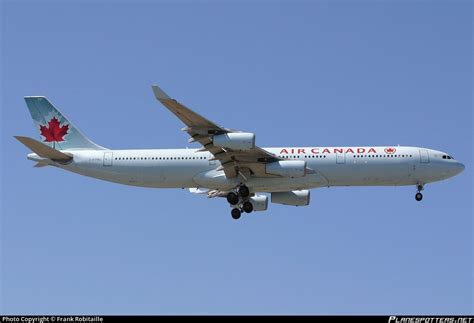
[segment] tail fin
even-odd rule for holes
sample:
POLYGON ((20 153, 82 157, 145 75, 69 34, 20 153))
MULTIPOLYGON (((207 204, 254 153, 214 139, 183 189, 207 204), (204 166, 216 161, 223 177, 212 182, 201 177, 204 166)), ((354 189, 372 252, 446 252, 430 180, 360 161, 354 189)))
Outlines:
POLYGON ((38 96, 29 96, 24 98, 34 122, 40 134, 41 141, 50 147, 61 150, 74 149, 87 149, 100 150, 107 149, 94 143, 86 137, 76 128, 51 104, 47 98, 38 96))

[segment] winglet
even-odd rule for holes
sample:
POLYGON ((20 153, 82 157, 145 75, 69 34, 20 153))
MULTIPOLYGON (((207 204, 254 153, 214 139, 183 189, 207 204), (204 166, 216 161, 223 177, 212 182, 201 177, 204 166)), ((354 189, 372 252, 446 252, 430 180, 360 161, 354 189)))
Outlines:
POLYGON ((152 85, 152 87, 154 94, 156 98, 157 99, 161 101, 162 100, 167 100, 171 99, 160 87, 156 85, 152 85))
POLYGON ((28 137, 18 136, 14 136, 15 138, 39 156, 41 157, 50 159, 54 161, 67 162, 72 159, 72 155, 61 152, 42 143, 38 141, 28 137))

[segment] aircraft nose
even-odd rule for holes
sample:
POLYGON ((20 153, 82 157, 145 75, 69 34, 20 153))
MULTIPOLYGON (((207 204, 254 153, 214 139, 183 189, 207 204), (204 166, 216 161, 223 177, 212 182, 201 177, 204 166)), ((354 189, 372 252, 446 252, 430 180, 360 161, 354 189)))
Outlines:
POLYGON ((458 171, 459 173, 463 171, 464 171, 465 167, 465 165, 459 162, 458 165, 458 171))
POLYGON ((464 164, 460 163, 461 162, 456 162, 454 165, 453 169, 453 173, 456 175, 462 172, 465 168, 464 164))

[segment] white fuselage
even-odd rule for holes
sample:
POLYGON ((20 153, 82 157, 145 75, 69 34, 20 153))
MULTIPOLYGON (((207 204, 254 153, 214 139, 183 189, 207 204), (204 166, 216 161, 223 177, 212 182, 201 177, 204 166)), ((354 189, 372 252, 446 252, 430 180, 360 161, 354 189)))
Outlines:
MULTIPOLYGON (((247 176, 245 183, 254 192, 279 192, 327 186, 355 186, 420 185, 449 178, 461 172, 465 167, 455 160, 446 158, 447 154, 439 151, 423 148, 399 147, 317 147, 263 148, 276 156, 290 160, 306 160, 307 167, 315 171, 300 178, 277 177, 259 177, 247 176)), ((220 171, 216 170, 220 165, 218 161, 211 160, 212 156, 209 152, 199 152, 195 149, 151 149, 147 150, 70 150, 74 160, 65 165, 54 163, 55 166, 83 175, 117 183, 136 186, 162 188, 192 188, 199 187, 224 191, 233 189, 243 181, 241 176, 229 179, 220 171)), ((29 154, 29 159, 40 161, 43 160, 35 154, 29 154)))

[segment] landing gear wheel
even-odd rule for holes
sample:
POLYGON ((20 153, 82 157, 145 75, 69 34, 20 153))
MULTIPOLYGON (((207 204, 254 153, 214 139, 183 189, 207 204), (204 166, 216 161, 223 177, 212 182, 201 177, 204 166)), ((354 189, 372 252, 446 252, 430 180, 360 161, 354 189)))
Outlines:
POLYGON ((423 195, 419 192, 417 193, 416 193, 415 197, 416 201, 421 201, 423 197, 423 195))
POLYGON ((253 206, 251 202, 247 201, 245 202, 244 202, 242 206, 242 210, 247 213, 251 213, 253 210, 253 206))
POLYGON ((243 185, 239 187, 238 192, 241 197, 244 198, 248 197, 250 194, 249 188, 247 186, 243 185))
POLYGON ((228 203, 232 205, 236 205, 239 201, 239 198, 237 194, 233 192, 229 192, 227 195, 227 199, 228 203))
POLYGON ((236 220, 240 218, 241 214, 241 213, 240 209, 236 208, 234 208, 233 210, 232 208, 231 214, 232 218, 236 220))

